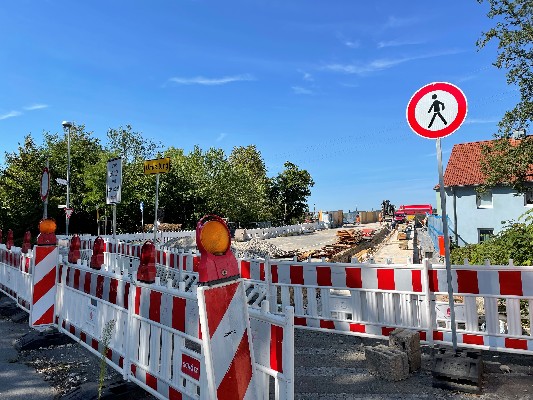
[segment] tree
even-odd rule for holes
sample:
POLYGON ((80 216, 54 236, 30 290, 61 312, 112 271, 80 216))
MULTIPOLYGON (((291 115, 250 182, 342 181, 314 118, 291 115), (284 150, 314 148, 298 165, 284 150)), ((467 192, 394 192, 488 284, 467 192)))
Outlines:
MULTIPOLYGON (((65 215, 63 209, 58 209, 58 205, 65 204, 66 196, 66 186, 57 184, 55 178, 66 178, 67 164, 67 139, 66 134, 59 135, 45 132, 43 146, 37 146, 30 134, 26 136, 23 144, 19 144, 18 150, 5 155, 6 167, 0 174, 0 201, 3 211, 0 215, 0 227, 13 229, 16 237, 22 236, 25 230, 30 230, 35 238, 39 221, 42 217, 43 208, 40 196, 40 178, 47 160, 49 161, 50 179, 50 191, 48 201, 48 216, 56 219, 58 226, 58 232, 64 232, 65 226, 65 215)), ((70 132, 71 148, 70 204, 75 211, 70 222, 71 232, 89 232, 94 224, 90 211, 84 201, 87 188, 84 176, 87 169, 97 162, 102 149, 98 139, 92 138, 91 133, 85 132, 84 125, 72 127, 70 132)))
POLYGON ((8 229, 12 229, 16 239, 20 239, 26 230, 30 230, 33 237, 37 232, 37 225, 43 214, 43 210, 40 199, 40 179, 45 163, 45 157, 42 148, 36 145, 30 134, 24 138, 24 143, 19 145, 17 151, 5 154, 6 167, 0 174, 0 224, 3 231, 4 239, 8 229))
POLYGON ((520 100, 512 110, 507 111, 499 124, 499 132, 496 136, 497 140, 492 145, 483 147, 483 153, 485 160, 482 164, 483 171, 487 177, 486 186, 490 187, 501 183, 508 184, 521 193, 528 188, 524 185, 530 166, 533 162, 533 138, 529 136, 518 142, 507 140, 514 130, 528 129, 533 118, 533 5, 530 0, 478 0, 479 3, 488 2, 490 6, 488 17, 497 20, 496 25, 488 31, 483 33, 477 44, 478 48, 482 49, 491 41, 498 41, 498 53, 494 66, 500 69, 506 69, 507 83, 519 86, 520 100))
POLYGON ((307 210, 308 212, 307 198, 311 193, 311 187, 315 185, 308 171, 299 169, 296 165, 290 162, 284 162, 285 169, 275 177, 271 179, 270 192, 270 197, 275 217, 284 223, 294 222, 302 218, 307 210))
MULTIPOLYGON (((113 158, 120 157, 122 161, 122 178, 121 201, 117 206, 117 231, 124 232, 134 232, 140 230, 141 218, 140 204, 141 200, 146 204, 153 204, 155 192, 155 184, 152 177, 144 174, 143 165, 144 160, 153 158, 161 145, 144 138, 142 133, 134 131, 130 124, 124 127, 110 128, 107 133, 108 141, 106 147, 101 149, 98 159, 86 168, 84 177, 87 188, 84 198, 84 204, 95 214, 97 206, 101 215, 112 215, 112 209, 110 205, 106 205, 106 187, 107 161, 113 158)), ((153 221, 153 208, 146 207, 144 222, 153 221)))
POLYGON ((500 123, 500 128, 503 133, 509 134, 515 129, 528 128, 533 115, 533 4, 530 0, 477 0, 481 3, 486 1, 490 4, 489 18, 498 20, 495 27, 486 32, 482 33, 482 38, 478 40, 477 45, 480 49, 486 46, 491 41, 495 39, 498 43, 498 55, 494 64, 499 69, 503 68, 507 69, 507 83, 512 84, 518 84, 521 97, 519 103, 511 110, 506 112, 503 119, 500 123))

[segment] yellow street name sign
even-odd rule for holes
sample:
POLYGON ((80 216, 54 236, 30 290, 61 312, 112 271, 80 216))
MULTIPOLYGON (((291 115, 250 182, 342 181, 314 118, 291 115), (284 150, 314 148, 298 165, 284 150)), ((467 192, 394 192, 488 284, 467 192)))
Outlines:
POLYGON ((144 174, 153 174, 166 173, 170 171, 170 158, 168 157, 166 158, 150 160, 144 160, 144 174))

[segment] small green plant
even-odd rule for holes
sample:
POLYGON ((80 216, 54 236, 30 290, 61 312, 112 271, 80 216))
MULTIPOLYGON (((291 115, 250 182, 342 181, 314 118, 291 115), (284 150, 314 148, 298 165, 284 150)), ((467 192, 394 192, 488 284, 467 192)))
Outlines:
POLYGON ((113 334, 114 329, 115 325, 115 320, 109 320, 105 325, 102 334, 102 350, 101 354, 99 375, 98 388, 98 399, 101 399, 102 392, 104 381, 106 369, 106 358, 107 352, 109 348, 109 343, 113 334))

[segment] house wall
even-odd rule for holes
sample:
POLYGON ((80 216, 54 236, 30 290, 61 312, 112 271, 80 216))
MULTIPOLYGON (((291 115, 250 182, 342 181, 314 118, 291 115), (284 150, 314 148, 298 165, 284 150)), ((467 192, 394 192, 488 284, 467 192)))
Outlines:
POLYGON ((494 234, 498 233, 503 228, 502 221, 513 220, 517 220, 519 216, 531 208, 524 205, 524 195, 514 196, 515 191, 509 188, 501 187, 492 189, 492 207, 488 208, 478 208, 476 201, 476 192, 474 187, 456 187, 452 189, 455 193, 455 211, 454 208, 454 195, 451 189, 446 189, 446 208, 447 214, 452 222, 456 222, 456 226, 457 232, 460 237, 459 243, 464 242, 471 244, 478 243, 478 228, 494 229, 494 234))

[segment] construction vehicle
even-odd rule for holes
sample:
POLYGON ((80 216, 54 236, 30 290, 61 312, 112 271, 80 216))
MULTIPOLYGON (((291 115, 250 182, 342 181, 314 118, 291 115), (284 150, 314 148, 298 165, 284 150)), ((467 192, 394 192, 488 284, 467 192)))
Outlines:
POLYGON ((383 220, 387 222, 391 222, 393 220, 395 212, 395 206, 391 204, 389 200, 383 200, 382 204, 381 212, 383 220))

